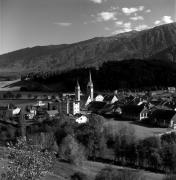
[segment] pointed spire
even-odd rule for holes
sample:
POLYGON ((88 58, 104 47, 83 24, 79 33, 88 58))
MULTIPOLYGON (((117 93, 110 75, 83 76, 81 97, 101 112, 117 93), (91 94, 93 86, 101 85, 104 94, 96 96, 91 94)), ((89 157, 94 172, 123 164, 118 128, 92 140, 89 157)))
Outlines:
POLYGON ((89 71, 89 81, 87 85, 88 86, 93 86, 93 84, 91 75, 91 71, 89 71))
POLYGON ((77 79, 77 88, 80 88, 79 81, 77 79))
POLYGON ((89 71, 89 82, 92 83, 91 71, 89 71))

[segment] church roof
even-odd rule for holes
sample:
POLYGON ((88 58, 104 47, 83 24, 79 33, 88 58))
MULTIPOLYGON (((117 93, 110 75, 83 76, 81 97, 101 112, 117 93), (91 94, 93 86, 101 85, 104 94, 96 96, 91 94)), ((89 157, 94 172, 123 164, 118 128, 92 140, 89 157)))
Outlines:
POLYGON ((89 81, 87 85, 88 86, 93 86, 92 77, 91 76, 91 72, 89 72, 89 81))
POLYGON ((79 88, 80 88, 79 81, 77 79, 77 83, 76 87, 79 88))

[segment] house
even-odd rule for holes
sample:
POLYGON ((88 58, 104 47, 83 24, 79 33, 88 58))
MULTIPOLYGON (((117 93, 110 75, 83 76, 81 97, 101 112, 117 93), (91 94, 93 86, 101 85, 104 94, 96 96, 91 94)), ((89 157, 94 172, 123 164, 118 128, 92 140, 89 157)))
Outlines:
POLYGON ((176 92, 176 88, 174 87, 168 87, 168 92, 171 93, 175 93, 176 92))
POLYGON ((142 105, 138 106, 139 105, 125 105, 121 107, 122 111, 122 114, 121 115, 123 119, 132 120, 140 120, 141 118, 141 112, 143 111, 144 107, 143 103, 142 105))
POLYGON ((172 118, 171 120, 170 127, 174 129, 175 131, 176 129, 176 113, 172 118))
POLYGON ((103 95, 100 94, 95 97, 95 101, 102 102, 104 99, 103 95))
POLYGON ((88 120, 87 116, 80 114, 79 114, 75 116, 75 121, 79 124, 83 124, 88 122, 88 120))
POLYGON ((173 118, 176 113, 176 112, 172 110, 157 109, 155 110, 152 112, 151 111, 150 117, 149 117, 152 124, 158 127, 162 127, 166 128, 175 126, 173 124, 173 120, 174 120, 173 118))
POLYGON ((17 107, 13 109, 12 110, 12 115, 19 115, 19 114, 21 110, 21 108, 17 107))
POLYGON ((149 118, 149 111, 148 107, 144 106, 144 107, 140 113, 139 121, 140 120, 141 121, 149 118))
POLYGON ((58 114, 58 110, 50 110, 46 111, 50 118, 56 117, 58 114))
POLYGON ((11 116, 12 116, 12 113, 8 111, 8 107, 6 106, 1 106, 0 109, 0 120, 5 120, 11 116))
POLYGON ((37 103, 32 106, 41 107, 47 105, 41 101, 38 101, 37 103))

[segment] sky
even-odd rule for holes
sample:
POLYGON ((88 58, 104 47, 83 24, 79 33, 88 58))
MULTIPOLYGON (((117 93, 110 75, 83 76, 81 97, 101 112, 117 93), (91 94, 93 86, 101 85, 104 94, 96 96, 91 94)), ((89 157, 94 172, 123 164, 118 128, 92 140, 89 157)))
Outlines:
POLYGON ((59 44, 72 43, 89 39, 94 37, 109 36, 133 30, 137 30, 138 31, 154 27, 155 26, 175 22, 176 18, 176 0, 0 0, 0 54, 7 53, 16 50, 28 47, 59 44))

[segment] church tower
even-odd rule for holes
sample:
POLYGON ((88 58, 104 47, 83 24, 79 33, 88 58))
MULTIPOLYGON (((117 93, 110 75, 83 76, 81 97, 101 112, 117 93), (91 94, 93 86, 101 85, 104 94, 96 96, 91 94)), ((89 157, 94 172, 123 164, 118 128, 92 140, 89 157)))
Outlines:
POLYGON ((77 84, 75 88, 75 99, 76 101, 80 101, 80 94, 81 92, 79 82, 77 80, 77 84))
POLYGON ((94 92, 92 79, 91 74, 91 72, 89 72, 89 81, 87 85, 87 93, 90 97, 91 101, 93 101, 94 97, 94 92))

